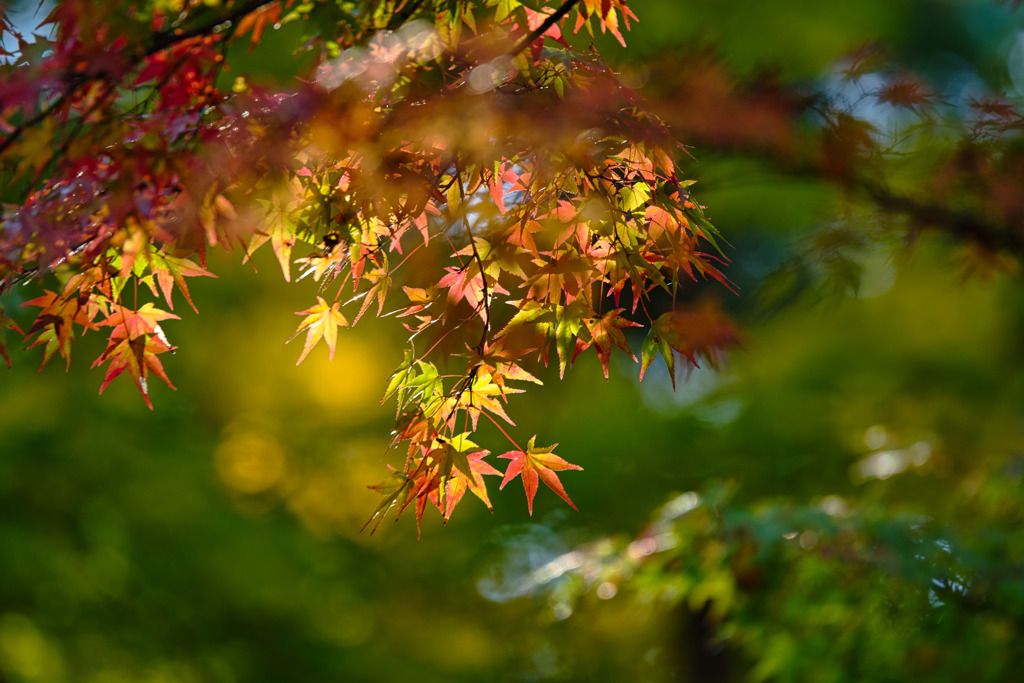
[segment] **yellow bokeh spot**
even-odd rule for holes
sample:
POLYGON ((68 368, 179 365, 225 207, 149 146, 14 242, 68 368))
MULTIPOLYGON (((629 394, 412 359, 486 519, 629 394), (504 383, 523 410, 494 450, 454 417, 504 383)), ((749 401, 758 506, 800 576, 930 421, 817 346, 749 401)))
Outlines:
POLYGON ((314 467, 307 467, 300 477, 291 481, 284 495, 288 506, 310 532, 324 539, 340 533, 363 543, 369 543, 371 536, 360 532, 376 504, 380 502, 380 495, 368 488, 367 484, 385 479, 387 472, 381 465, 381 455, 386 451, 386 443, 377 439, 348 439, 332 458, 314 467))
POLYGON ((380 359, 380 348, 374 348, 372 341, 356 335, 338 336, 335 358, 332 362, 325 351, 313 355, 305 361, 309 392, 322 407, 345 413, 349 421, 358 422, 380 410, 379 400, 382 386, 386 386, 387 372, 380 359))
POLYGON ((256 432, 244 431, 229 435, 217 448, 215 460, 218 475, 225 484, 238 492, 250 494, 261 493, 271 488, 282 479, 286 471, 287 460, 285 452, 276 439, 271 436, 256 432))
POLYGON ((8 613, 0 617, 0 662, 4 663, 4 671, 14 675, 17 680, 30 681, 57 681, 64 680, 63 658, 58 648, 38 628, 33 621, 19 614, 8 613))

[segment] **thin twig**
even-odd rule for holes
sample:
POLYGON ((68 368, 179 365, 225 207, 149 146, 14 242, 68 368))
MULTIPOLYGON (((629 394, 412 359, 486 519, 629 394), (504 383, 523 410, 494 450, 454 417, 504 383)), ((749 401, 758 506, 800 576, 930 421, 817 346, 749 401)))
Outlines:
POLYGON ((395 30, 403 25, 423 4, 425 0, 411 0, 399 11, 394 14, 388 22, 387 26, 387 30, 395 30))
POLYGON ((518 42, 507 55, 514 57, 524 50, 538 38, 544 34, 548 29, 564 16, 577 4, 579 0, 565 0, 562 5, 533 31, 518 42))

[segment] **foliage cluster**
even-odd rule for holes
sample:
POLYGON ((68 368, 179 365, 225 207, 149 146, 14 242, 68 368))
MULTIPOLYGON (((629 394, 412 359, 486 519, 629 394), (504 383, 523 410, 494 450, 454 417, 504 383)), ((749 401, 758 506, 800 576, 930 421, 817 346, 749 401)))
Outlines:
MULTIPOLYGON (((268 242, 290 281, 295 244, 309 243, 314 251, 293 260, 325 293, 301 313, 302 361, 321 339, 333 355, 339 328, 356 324, 368 310, 409 319, 410 345, 385 394, 398 402, 392 448, 404 448, 404 463, 378 490, 385 496, 375 516, 414 504, 418 521, 431 502, 447 520, 467 490, 491 507, 483 476, 501 474, 485 459, 491 452, 470 440, 482 416, 504 434, 506 400, 555 356, 560 376, 580 353, 593 348, 607 376, 609 358, 616 347, 635 359, 622 328, 645 326, 640 376, 659 355, 674 376, 675 355, 711 361, 736 335, 729 321, 708 305, 696 313, 650 302, 655 288, 677 301, 682 282, 708 277, 729 285, 717 266, 715 232, 674 165, 679 144, 590 48, 596 31, 620 40, 633 15, 623 0, 567 0, 557 7, 535 7, 512 0, 469 2, 220 2, 164 4, 60 2, 42 24, 51 34, 30 44, 5 20, 2 30, 20 45, 4 67, 3 228, 0 234, 0 283, 5 287, 54 274, 59 286, 26 304, 40 308, 26 334, 31 346, 42 346, 44 364, 57 354, 69 362, 75 333, 103 329, 109 342, 92 366, 108 366, 100 390, 126 372, 151 408, 149 380, 171 383, 160 356, 175 350, 161 324, 171 319, 175 289, 194 308, 185 278, 214 275, 204 267, 208 247, 241 248, 246 259, 268 242), (257 50, 268 30, 294 30, 302 46, 293 56, 300 79, 281 87, 230 70, 235 51, 257 50)), ((556 472, 578 468, 531 440, 524 448, 506 433, 504 486, 520 475, 530 509, 540 480, 572 505, 556 472)), ((11 318, 0 312, 4 328, 21 331, 11 318)))

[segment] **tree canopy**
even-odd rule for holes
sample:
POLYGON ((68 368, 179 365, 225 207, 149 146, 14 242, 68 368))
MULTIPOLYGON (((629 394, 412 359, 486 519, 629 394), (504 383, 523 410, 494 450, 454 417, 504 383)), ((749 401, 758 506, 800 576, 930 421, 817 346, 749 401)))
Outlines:
POLYGON ((1021 344, 1023 22, 1011 3, 902 2, 826 3, 457 0, 103 3, 78 0, 42 6, 34 20, 1 7, 0 122, 0 351, 11 368, 0 386, 0 678, 15 680, 634 680, 795 681, 1014 680, 1021 666, 1021 344), (523 486, 528 505, 497 499, 495 487, 523 486), (416 517, 371 536, 389 510, 416 517), (59 356, 69 375, 32 371, 59 356), (459 507, 468 490, 486 505, 459 507))
MULTIPOLYGON (((303 311, 296 335, 305 334, 300 363, 322 339, 333 356, 339 328, 357 323, 369 309, 409 319, 410 344, 385 393, 397 401, 394 445, 406 448, 405 464, 378 489, 385 495, 377 514, 415 504, 418 520, 431 502, 447 520, 467 490, 491 507, 483 476, 499 474, 472 437, 481 419, 515 425, 503 405, 522 382, 540 384, 534 369, 556 355, 560 376, 580 353, 593 348, 605 372, 614 347, 633 356, 621 329, 642 324, 650 330, 642 351, 641 376, 658 354, 672 371, 677 353, 695 363, 733 340, 731 325, 705 306, 698 320, 647 305, 655 288, 678 300, 680 281, 711 277, 727 285, 713 230, 677 172, 673 157, 680 144, 593 52, 595 30, 622 38, 634 14, 621 0, 567 1, 551 9, 504 1, 432 3, 408 2, 243 2, 165 6, 59 3, 41 24, 54 35, 12 59, 3 96, 8 133, 0 148, 5 160, 5 195, 17 200, 4 215, 2 285, 55 273, 63 284, 26 303, 41 309, 26 334, 33 345, 69 361, 75 330, 105 330, 109 343, 92 365, 107 367, 100 391, 126 372, 150 407, 150 378, 172 385, 160 356, 175 349, 160 324, 172 318, 174 289, 195 309, 185 278, 206 275, 205 252, 215 246, 242 250, 246 259, 269 242, 288 281, 297 240, 318 248, 294 261, 328 296, 303 311), (281 86, 231 68, 238 48, 257 52, 267 27, 292 31, 299 44, 290 80, 281 86), (158 302, 138 298, 143 283, 158 302)), ((572 505, 556 472, 577 468, 531 438, 525 448, 506 433, 504 485, 520 476, 530 510, 540 480, 572 505)))

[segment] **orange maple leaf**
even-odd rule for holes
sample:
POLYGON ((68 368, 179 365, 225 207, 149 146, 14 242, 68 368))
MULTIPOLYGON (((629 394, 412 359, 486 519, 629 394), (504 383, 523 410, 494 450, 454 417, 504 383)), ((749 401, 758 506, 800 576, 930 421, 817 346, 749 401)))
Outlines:
POLYGON ((92 363, 94 368, 106 362, 110 362, 106 375, 100 389, 101 394, 111 381, 127 370, 133 382, 143 397, 148 407, 153 409, 149 395, 148 378, 151 373, 157 376, 171 388, 176 389, 168 377, 157 355, 176 350, 168 341, 159 324, 161 320, 180 319, 176 315, 154 307, 152 303, 147 303, 137 311, 115 304, 111 313, 100 325, 112 327, 106 350, 92 363))
POLYGON ((582 467, 568 462, 553 453, 556 444, 546 447, 535 447, 535 436, 529 440, 526 451, 510 451, 498 457, 511 460, 499 489, 503 489, 515 477, 521 475, 528 503, 528 509, 531 516, 534 498, 541 480, 576 511, 576 506, 570 499, 555 472, 565 470, 582 470, 582 467))
POLYGON ((620 315, 625 309, 618 308, 610 311, 601 316, 587 317, 583 321, 591 335, 593 343, 600 360, 605 379, 609 378, 609 361, 613 345, 618 347, 630 356, 635 362, 636 358, 629 347, 621 328, 631 326, 641 326, 637 323, 624 319, 620 315))
POLYGON ((454 466, 449 476, 444 479, 444 493, 442 497, 440 487, 429 494, 431 500, 441 512, 445 523, 449 520, 455 508, 467 491, 471 492, 485 504, 489 510, 493 511, 482 475, 501 475, 501 472, 482 459, 490 453, 486 449, 469 453, 457 452, 453 454, 454 466))

